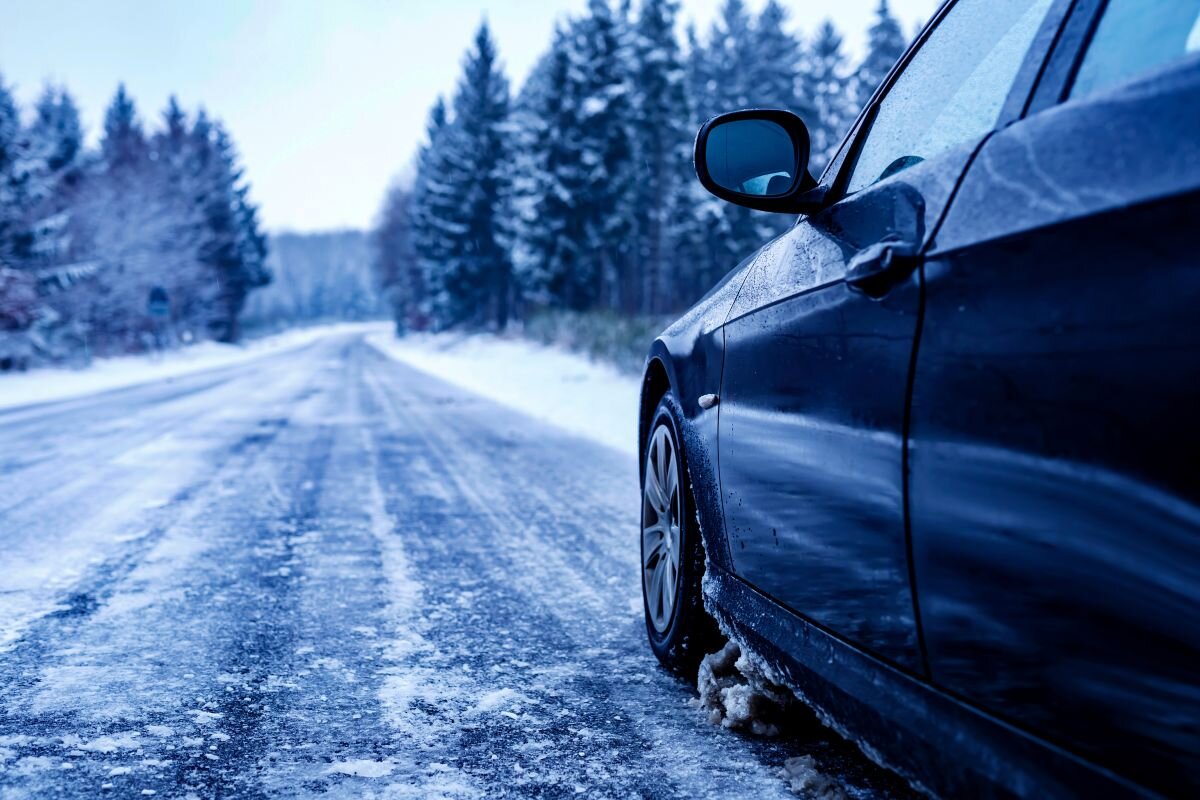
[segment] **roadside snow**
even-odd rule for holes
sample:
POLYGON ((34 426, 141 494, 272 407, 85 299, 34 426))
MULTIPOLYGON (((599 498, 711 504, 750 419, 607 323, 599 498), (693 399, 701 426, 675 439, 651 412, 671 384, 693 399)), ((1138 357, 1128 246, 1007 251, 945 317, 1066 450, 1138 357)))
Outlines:
POLYGON ((787 759, 781 771, 781 775, 794 793, 809 800, 847 800, 847 795, 838 784, 820 771, 815 759, 811 756, 800 756, 787 759))
POLYGON ((72 398, 189 374, 244 362, 267 355, 303 346, 326 336, 337 333, 376 332, 390 328, 387 323, 344 323, 291 330, 238 345, 230 345, 208 342, 154 356, 128 356, 98 359, 85 369, 42 368, 22 373, 0 375, 0 409, 10 408, 72 398))
POLYGON ((757 735, 772 736, 779 732, 774 722, 792 700, 791 692, 767 676, 766 671, 731 638, 720 651, 705 656, 700 665, 697 681, 700 707, 706 711, 710 722, 732 729, 748 729, 757 735))
POLYGON ((366 341, 388 356, 455 385, 589 439, 630 454, 637 452, 637 415, 640 381, 607 365, 595 363, 584 356, 522 340, 504 339, 489 335, 416 334, 397 339, 389 331, 369 334, 366 341))

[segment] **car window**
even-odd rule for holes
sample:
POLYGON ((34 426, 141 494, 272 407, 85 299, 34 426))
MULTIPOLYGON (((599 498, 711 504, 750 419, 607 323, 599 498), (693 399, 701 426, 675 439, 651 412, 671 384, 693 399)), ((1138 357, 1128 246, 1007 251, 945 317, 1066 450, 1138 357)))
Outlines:
POLYGON ((1054 0, 959 0, 930 34, 881 101, 879 110, 847 183, 851 194, 961 143, 983 135, 993 128, 1030 46, 1054 0))
POLYGON ((1071 90, 1070 97, 1081 97, 1118 83, 1192 53, 1200 52, 1200 0, 1110 0, 1090 43, 1071 90))

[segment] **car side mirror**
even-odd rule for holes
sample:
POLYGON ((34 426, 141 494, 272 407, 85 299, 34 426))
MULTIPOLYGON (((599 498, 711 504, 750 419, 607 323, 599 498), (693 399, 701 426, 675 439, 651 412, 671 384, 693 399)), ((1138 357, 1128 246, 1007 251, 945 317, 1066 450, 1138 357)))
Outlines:
POLYGON ((791 112, 775 109, 747 109, 717 116, 702 126, 695 141, 694 164, 700 183, 711 193, 724 200, 756 210, 786 213, 808 213, 820 205, 806 194, 817 187, 808 170, 810 147, 808 130, 802 120, 791 112))

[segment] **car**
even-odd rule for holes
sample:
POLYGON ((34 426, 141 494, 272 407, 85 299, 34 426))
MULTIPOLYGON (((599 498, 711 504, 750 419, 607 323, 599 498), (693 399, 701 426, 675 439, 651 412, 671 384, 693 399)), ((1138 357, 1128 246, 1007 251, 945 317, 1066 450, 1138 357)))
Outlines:
POLYGON ((810 174, 807 126, 787 109, 747 109, 715 117, 696 136, 695 167, 700 182, 715 196, 748 208, 798 216, 795 225, 746 259, 653 342, 646 362, 640 408, 643 594, 649 644, 664 665, 689 676, 725 634, 750 649, 835 727, 920 788, 937 795, 1047 797, 1200 796, 1200 0, 958 0, 945 3, 875 93, 819 179, 810 174))

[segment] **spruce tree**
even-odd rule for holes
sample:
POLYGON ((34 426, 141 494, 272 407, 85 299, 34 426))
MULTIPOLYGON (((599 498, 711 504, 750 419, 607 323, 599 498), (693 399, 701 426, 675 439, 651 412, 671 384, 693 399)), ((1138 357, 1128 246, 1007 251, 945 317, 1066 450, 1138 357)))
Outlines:
MULTIPOLYGON (((724 0, 710 29, 703 53, 706 70, 703 93, 694 98, 700 118, 707 119, 717 114, 755 106, 755 79, 761 77, 762 71, 755 49, 756 42, 753 20, 744 0, 724 0)), ((786 70, 788 65, 776 65, 786 70)))
POLYGON ((631 146, 626 126, 630 111, 629 58, 620 17, 614 14, 606 0, 590 0, 587 15, 572 24, 568 49, 572 90, 578 99, 578 155, 581 184, 575 205, 579 218, 581 256, 571 282, 570 304, 577 308, 589 308, 601 301, 614 306, 620 297, 616 287, 627 255, 623 246, 631 229, 631 221, 620 212, 631 169, 631 146))
POLYGON ((630 161, 629 139, 625 127, 628 118, 629 95, 623 37, 619 21, 605 0, 591 0, 587 14, 557 31, 550 51, 541 59, 518 99, 513 116, 515 159, 513 199, 515 213, 514 266, 522 287, 535 303, 561 305, 578 311, 617 303, 630 222, 623 212, 630 161))
POLYGON ((867 55, 857 70, 854 81, 854 99, 859 109, 866 105, 870 98, 905 51, 907 44, 907 40, 896 18, 891 14, 887 0, 880 0, 876 13, 876 19, 869 30, 867 55))
POLYGON ((799 39, 787 29, 789 21, 787 11, 777 0, 769 0, 755 19, 751 33, 753 58, 750 65, 750 101, 753 106, 783 108, 805 117, 812 111, 798 94, 799 72, 802 60, 802 45, 799 39))
POLYGON ((372 257, 371 267, 374 278, 393 317, 396 334, 401 335, 414 328, 423 328, 420 311, 424 298, 422 273, 418 269, 414 250, 411 211, 411 192, 404 186, 395 183, 388 190, 378 219, 371 236, 372 257))
POLYGON ((412 230, 413 248, 417 269, 421 272, 420 285, 424 288, 419 308, 420 317, 428 323, 432 316, 431 287, 436 284, 435 278, 449 255, 449 248, 440 221, 450 218, 456 199, 441 177, 445 170, 445 138, 449 125, 445 101, 439 96, 430 111, 426 127, 426 140, 418 152, 409 213, 412 230))
POLYGON ((573 204, 582 182, 575 139, 578 135, 576 95, 570 88, 571 58, 567 51, 567 33, 559 27, 555 33, 550 50, 540 58, 517 99, 512 115, 513 155, 511 247, 514 273, 518 289, 527 300, 542 307, 568 305, 568 288, 579 251, 579 230, 571 230, 577 219, 573 204))
POLYGON ((21 134, 20 114, 12 94, 0 78, 0 268, 11 265, 15 259, 21 214, 22 171, 20 167, 22 139, 21 134))
POLYGON ((631 78, 632 100, 629 121, 632 161, 628 213, 633 227, 631 236, 634 277, 641 274, 635 291, 627 291, 624 310, 655 314, 670 309, 675 303, 672 289, 680 255, 675 248, 673 213, 680 209, 686 181, 691 180, 691 115, 686 90, 686 80, 675 30, 678 3, 673 0, 643 0, 633 33, 631 78))
POLYGON ((857 114, 850 88, 846 58, 842 49, 843 38, 830 21, 826 20, 819 28, 806 54, 801 83, 807 102, 813 109, 813 117, 809 124, 811 139, 811 172, 817 178, 832 158, 857 114))
POLYGON ((47 86, 36 101, 33 117, 24 135, 22 209, 14 257, 20 266, 39 270, 42 284, 51 293, 64 288, 92 271, 92 266, 76 263, 76 221, 72 209, 84 174, 83 133, 78 110, 70 96, 65 90, 47 86))
POLYGON ((101 143, 101 153, 106 169, 112 173, 135 171, 143 166, 147 152, 147 144, 141 121, 137 113, 134 102, 127 93, 122 82, 105 113, 103 132, 101 143))
POLYGON ((433 266, 430 276, 432 308, 440 326, 463 324, 484 325, 503 329, 507 324, 512 291, 510 258, 502 244, 506 219, 508 154, 505 126, 509 106, 508 83, 501 71, 494 43, 486 22, 481 25, 463 63, 463 70, 453 102, 454 118, 439 137, 439 174, 430 176, 438 193, 445 187, 450 203, 430 219, 445 258, 433 266))

